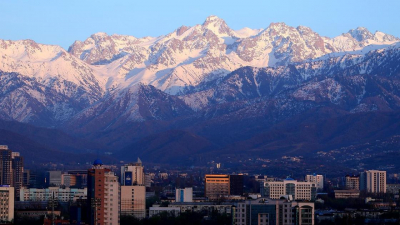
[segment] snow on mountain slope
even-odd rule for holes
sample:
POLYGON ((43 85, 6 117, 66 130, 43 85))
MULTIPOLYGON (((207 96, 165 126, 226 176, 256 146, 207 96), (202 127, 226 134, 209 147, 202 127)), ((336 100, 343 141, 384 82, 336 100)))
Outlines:
POLYGON ((38 44, 31 40, 15 41, 8 41, 0 40, 0 71, 9 72, 15 72, 34 79, 45 86, 65 95, 71 97, 85 101, 90 104, 101 98, 104 91, 102 82, 97 79, 94 71, 90 66, 78 59, 72 56, 59 46, 47 45, 38 44))
POLYGON ((253 29, 246 27, 244 28, 243 28, 239 30, 235 30, 235 36, 241 38, 246 38, 254 36, 260 33, 263 29, 253 29))
POLYGON ((332 39, 327 40, 327 43, 331 44, 335 48, 335 52, 350 52, 362 49, 370 45, 377 45, 375 46, 384 45, 390 45, 400 41, 400 39, 388 34, 378 31, 373 34, 365 28, 361 27, 356 28, 358 29, 352 29, 345 33, 332 39))
MULTIPOLYGON (((183 26, 168 34, 158 37, 149 37, 137 38, 132 36, 100 33, 93 34, 86 41, 77 41, 66 51, 58 46, 38 44, 31 40, 15 41, 0 41, 0 71, 10 74, 18 74, 18 92, 5 92, 0 98, 23 105, 28 105, 28 98, 40 102, 41 108, 38 112, 27 107, 25 113, 23 108, 16 110, 17 105, 8 104, 8 112, 3 111, 3 117, 13 118, 20 121, 33 121, 36 115, 43 119, 47 114, 57 123, 67 120, 80 110, 102 101, 108 96, 116 95, 140 84, 153 86, 169 94, 182 95, 196 87, 202 87, 206 84, 228 79, 227 75, 242 67, 272 67, 263 71, 269 76, 243 77, 236 83, 226 82, 225 88, 241 87, 237 91, 230 93, 209 91, 203 92, 197 96, 191 94, 190 98, 182 98, 196 110, 209 104, 210 97, 216 102, 238 99, 244 99, 279 90, 280 80, 289 76, 293 84, 300 80, 306 80, 319 75, 331 75, 339 71, 344 71, 350 74, 357 72, 361 74, 369 74, 380 69, 386 73, 391 74, 398 70, 398 66, 388 58, 387 50, 379 53, 380 49, 391 49, 396 54, 399 38, 378 31, 373 34, 364 28, 358 28, 334 38, 323 37, 309 28, 302 26, 295 28, 282 23, 272 23, 265 29, 254 30, 246 28, 236 31, 232 30, 223 20, 215 16, 210 16, 201 24, 190 27, 183 26), (374 56, 383 57, 391 65, 379 65, 380 59, 374 56), (24 101, 11 101, 16 96, 24 96, 24 101), (285 66, 295 64, 296 71, 285 66), (51 93, 58 96, 55 100, 47 94, 51 93), (34 86, 40 86, 41 91, 36 90, 34 86), (56 104, 60 100, 68 104, 56 104), (265 79, 263 84, 256 79, 265 79)), ((198 90, 208 90, 206 87, 198 90)))
POLYGON ((156 38, 152 37, 136 38, 131 36, 115 35, 110 36, 104 33, 96 33, 83 42, 77 41, 68 49, 70 53, 92 65, 98 65, 95 69, 106 82, 105 89, 109 90, 122 89, 141 82, 146 84, 150 84, 168 93, 179 94, 188 87, 195 86, 202 82, 220 78, 232 71, 243 66, 263 67, 285 65, 295 62, 301 62, 308 59, 313 59, 334 53, 345 52, 353 54, 368 47, 365 51, 375 49, 384 48, 400 40, 396 37, 380 32, 373 34, 364 28, 357 28, 332 39, 321 36, 306 26, 291 27, 283 23, 271 23, 267 29, 254 29, 246 28, 236 31, 232 30, 222 19, 215 16, 210 16, 202 24, 191 27, 183 26, 168 34, 156 38))
POLYGON ((92 67, 79 59, 71 55, 59 46, 46 45, 38 44, 31 40, 15 41, 8 41, 0 40, 0 84, 2 88, 0 95, 1 114, 6 114, 9 119, 35 124, 41 126, 55 126, 66 121, 85 108, 101 99, 104 93, 104 80, 98 79, 96 72, 92 67))
POLYGON ((149 120, 168 120, 191 113, 192 111, 182 100, 175 96, 171 96, 153 87, 139 83, 128 88, 126 88, 119 92, 115 92, 106 96, 103 100, 87 108, 75 116, 69 124, 76 129, 83 127, 90 127, 96 130, 101 130, 109 128, 111 126, 119 126, 128 122, 143 122, 149 120))
POLYGON ((90 64, 106 64, 111 62, 128 54, 132 54, 136 52, 146 52, 148 47, 153 44, 156 38, 148 37, 140 38, 136 38, 132 36, 122 35, 117 35, 115 34, 110 36, 105 33, 97 33, 94 34, 83 42, 79 41, 75 41, 68 51, 73 55, 90 64))
MULTIPOLYGON (((339 103, 346 94, 332 77, 339 75, 344 76, 351 76, 360 75, 361 79, 365 75, 377 75, 391 79, 396 79, 400 74, 400 45, 394 45, 384 49, 379 49, 360 55, 346 55, 304 62, 286 66, 260 68, 248 67, 243 67, 227 75, 224 79, 209 83, 202 83, 194 90, 180 97, 194 110, 198 111, 206 108, 214 104, 222 104, 227 102, 231 102, 255 99, 261 97, 265 98, 277 94, 282 91, 290 89, 314 79, 315 81, 300 89, 294 94, 295 98, 301 100, 326 101, 326 99, 335 104, 339 103), (323 82, 318 79, 325 79, 323 82)), ((366 85, 359 82, 353 82, 355 87, 362 89, 366 85)), ((359 90, 355 90, 357 93, 358 98, 363 94, 359 90)), ((351 101, 347 99, 346 102, 351 101)))
MULTIPOLYGON (((38 82, 35 78, 31 78, 17 73, 0 72, 0 86, 2 87, 0 93, 0 115, 7 115, 7 117, 1 119, 14 120, 21 122, 29 123, 41 126, 52 126, 64 122, 72 117, 86 107, 89 103, 81 98, 72 98, 53 88, 50 88, 44 84, 38 82)), ((62 88, 79 93, 81 91, 72 85, 67 84, 62 88)))
MULTIPOLYGON (((225 52, 228 44, 232 43, 238 38, 234 36, 235 32, 226 25, 225 21, 215 16, 209 16, 202 25, 197 25, 193 27, 182 27, 167 35, 155 38, 153 43, 145 49, 140 41, 136 41, 135 43, 131 42, 131 49, 138 49, 128 54, 124 54, 129 51, 124 49, 117 52, 113 51, 106 52, 114 52, 114 55, 108 55, 107 59, 113 58, 114 60, 105 65, 96 66, 95 70, 104 77, 108 77, 106 84, 106 89, 121 89, 140 83, 151 84, 164 91, 174 94, 178 93, 188 86, 195 86, 201 82, 223 76, 233 70, 242 66, 242 63, 238 63, 227 57, 225 52), (119 57, 122 54, 126 55, 119 57)), ((95 45, 91 44, 93 37, 85 41, 87 45, 81 48, 92 48, 89 52, 87 58, 97 57, 97 52, 103 49, 112 49, 115 50, 113 42, 116 36, 112 35, 104 38, 106 48, 99 43, 95 45)), ((74 54, 76 45, 71 46, 69 51, 74 54)), ((98 58, 90 61, 98 61, 103 60, 103 58, 98 58)))

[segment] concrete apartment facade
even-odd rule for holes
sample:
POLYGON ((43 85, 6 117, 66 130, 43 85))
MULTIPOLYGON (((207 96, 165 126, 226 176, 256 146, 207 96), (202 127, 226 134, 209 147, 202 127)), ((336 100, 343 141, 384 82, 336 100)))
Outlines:
POLYGON ((276 200, 268 198, 260 198, 253 200, 247 200, 243 202, 238 203, 233 216, 233 221, 235 225, 251 225, 255 224, 260 225, 273 225, 277 224, 284 225, 290 225, 294 224, 303 225, 314 225, 314 202, 303 202, 283 200, 276 200))

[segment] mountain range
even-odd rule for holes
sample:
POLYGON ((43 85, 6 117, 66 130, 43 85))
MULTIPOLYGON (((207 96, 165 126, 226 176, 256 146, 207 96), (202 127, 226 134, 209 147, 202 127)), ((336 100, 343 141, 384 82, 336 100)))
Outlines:
POLYGON ((113 153, 114 157, 127 160, 134 159, 138 156, 147 161, 167 163, 194 163, 199 158, 209 157, 237 152, 245 153, 250 156, 311 154, 322 149, 328 149, 400 135, 396 120, 400 114, 400 38, 377 31, 373 34, 365 28, 359 27, 333 38, 324 37, 305 26, 292 27, 282 23, 271 23, 266 29, 249 29, 233 30, 222 19, 211 15, 202 24, 191 27, 183 26, 168 34, 158 37, 137 38, 132 36, 98 33, 92 35, 84 41, 75 41, 67 51, 59 46, 39 44, 31 40, 12 41, 0 40, 0 115, 2 132, 9 132, 7 140, 13 144, 18 137, 41 142, 51 155, 60 152, 67 154, 93 153, 97 151, 113 153), (376 118, 377 124, 364 125, 374 121, 370 118, 376 118), (44 135, 37 137, 36 131, 44 135), (383 121, 393 121, 392 125, 383 121))

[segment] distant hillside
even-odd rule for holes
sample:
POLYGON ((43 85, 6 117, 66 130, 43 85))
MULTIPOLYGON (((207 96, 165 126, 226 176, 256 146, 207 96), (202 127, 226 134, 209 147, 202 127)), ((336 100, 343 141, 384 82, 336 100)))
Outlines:
POLYGON ((47 148, 52 149, 56 149, 60 151, 72 153, 94 153, 108 151, 108 149, 101 145, 91 141, 72 136, 58 129, 38 127, 24 123, 20 123, 15 121, 8 121, 0 120, 0 129, 14 133, 23 136, 32 140, 47 148))
POLYGON ((116 157, 128 161, 138 157, 145 161, 155 163, 175 163, 182 164, 193 163, 195 156, 216 148, 211 142, 204 138, 185 131, 174 130, 164 132, 148 136, 126 147, 114 155, 116 157))

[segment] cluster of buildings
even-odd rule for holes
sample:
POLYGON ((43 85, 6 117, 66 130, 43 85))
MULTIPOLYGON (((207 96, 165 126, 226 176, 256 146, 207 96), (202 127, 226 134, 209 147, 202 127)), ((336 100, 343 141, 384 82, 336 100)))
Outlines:
POLYGON ((176 197, 175 202, 171 203, 167 206, 154 205, 149 208, 149 217, 162 213, 166 213, 176 216, 184 212, 197 212, 212 211, 232 216, 232 224, 242 225, 253 224, 265 225, 268 224, 300 224, 309 225, 314 224, 314 203, 311 196, 316 194, 318 183, 320 180, 320 188, 323 188, 323 177, 316 177, 317 175, 309 177, 310 181, 300 182, 290 178, 279 181, 275 179, 263 179, 262 186, 262 190, 263 198, 258 194, 251 194, 244 198, 243 187, 243 175, 206 174, 205 177, 205 188, 204 193, 207 201, 192 201, 192 188, 176 189, 176 197))
MULTIPOLYGON (((314 203, 319 192, 324 190, 324 176, 316 174, 306 175, 302 181, 298 181, 289 177, 280 180, 263 176, 255 177, 260 185, 260 193, 244 193, 244 174, 204 174, 204 197, 195 197, 193 187, 174 188, 174 199, 170 199, 168 204, 157 203, 146 207, 146 200, 150 192, 146 192, 146 187, 149 187, 156 174, 149 174, 145 175, 142 163, 139 158, 135 163, 124 164, 120 168, 120 176, 99 160, 95 161, 89 170, 47 171, 44 177, 45 188, 40 188, 29 185, 36 180, 36 175, 23 167, 23 159, 18 153, 10 151, 7 146, 0 146, 0 222, 12 221, 14 217, 14 208, 19 209, 15 212, 22 216, 46 216, 45 224, 54 222, 56 216, 62 224, 89 224, 112 225, 120 224, 120 216, 132 216, 139 219, 150 217, 163 213, 176 216, 185 212, 216 212, 231 216, 233 224, 241 225, 254 224, 314 224, 315 214, 314 203), (53 209, 58 204, 69 206, 70 222, 61 220, 61 212, 53 209)), ((358 198, 361 190, 367 193, 384 193, 388 192, 399 193, 400 185, 386 185, 386 171, 368 170, 356 176, 346 176, 344 190, 334 190, 335 198, 358 198)), ((168 179, 168 173, 158 173, 159 179, 168 179)), ((371 198, 367 201, 375 201, 371 198)))
POLYGON ((120 215, 130 215, 142 220, 146 215, 146 195, 145 180, 142 162, 138 159, 137 163, 131 163, 121 167, 121 183, 115 173, 109 169, 104 167, 100 160, 95 161, 92 168, 87 171, 87 204, 89 211, 89 216, 90 224, 112 225, 119 224, 120 219, 120 215))
MULTIPOLYGON (((367 170, 369 171, 362 172, 358 175, 346 175, 345 180, 345 190, 334 190, 335 198, 356 198, 360 197, 360 192, 371 193, 387 193, 387 178, 386 171, 372 170, 367 170)), ((398 193, 399 188, 396 192, 398 193)))
MULTIPOLYGON (((116 225, 120 223, 120 215, 131 215, 140 219, 146 217, 146 197, 145 180, 142 163, 138 158, 138 162, 125 165, 121 167, 121 182, 119 182, 119 177, 109 169, 104 167, 100 160, 96 160, 90 170, 77 170, 64 173, 60 171, 47 171, 44 180, 47 188, 37 188, 29 187, 29 183, 35 179, 35 174, 31 174, 29 170, 24 171, 23 164, 23 158, 17 153, 13 152, 6 146, 0 146, 0 223, 13 221, 15 208, 19 216, 38 217, 42 216, 49 217, 60 215, 60 211, 54 210, 57 204, 61 204, 70 206, 75 209, 71 214, 75 224, 87 224, 116 225)), ((61 221, 64 225, 66 221, 61 221)))

